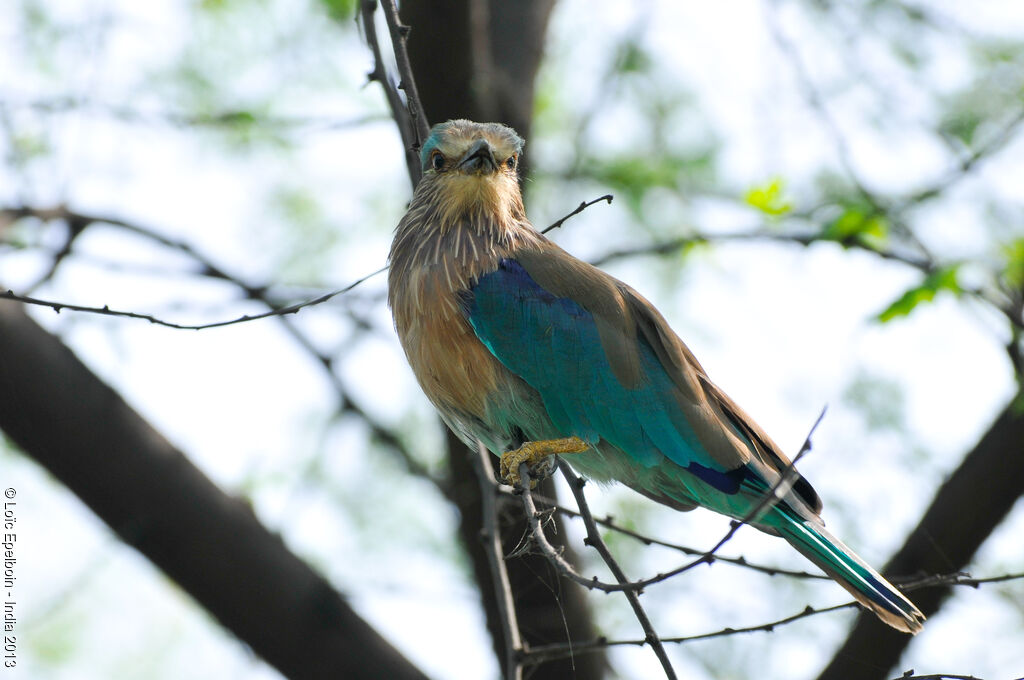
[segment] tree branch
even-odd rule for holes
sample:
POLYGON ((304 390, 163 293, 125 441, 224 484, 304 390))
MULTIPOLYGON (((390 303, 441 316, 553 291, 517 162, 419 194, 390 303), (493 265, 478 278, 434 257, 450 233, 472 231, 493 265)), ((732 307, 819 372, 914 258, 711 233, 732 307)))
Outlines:
POLYGON ((522 662, 523 648, 513 596, 503 553, 503 548, 498 523, 498 510, 495 502, 498 488, 494 481, 494 473, 489 453, 482 443, 478 442, 477 450, 470 453, 480 488, 482 503, 482 521, 481 540, 486 547, 495 591, 495 598, 502 623, 502 630, 506 660, 505 665, 505 680, 522 680, 523 674, 522 662))
POLYGON ((392 47, 400 77, 398 88, 406 92, 407 109, 415 135, 415 145, 413 149, 418 152, 422 144, 426 140, 430 126, 423 109, 416 85, 415 79, 406 45, 407 38, 411 29, 402 23, 394 0, 380 0, 385 19, 388 26, 392 43, 392 47))
MULTIPOLYGON (((595 548, 620 585, 624 585, 629 582, 625 574, 608 549, 598 532, 583 491, 585 480, 577 476, 564 461, 559 461, 559 468, 567 480, 579 508, 587 530, 585 544, 595 548)), ((668 679, 672 680, 677 677, 664 647, 639 600, 639 591, 628 591, 624 593, 645 635, 645 640, 651 647, 662 666, 668 679)))
POLYGON ((597 588, 609 592, 617 590, 623 592, 645 634, 645 642, 651 645, 669 680, 675 680, 676 676, 665 651, 648 617, 639 602, 638 589, 633 587, 600 540, 594 543, 594 548, 599 543, 604 549, 602 556, 618 581, 618 587, 608 584, 602 584, 596 578, 589 582, 578 574, 572 566, 548 540, 543 529, 543 522, 550 515, 538 511, 530 491, 531 480, 529 466, 524 463, 519 469, 522 486, 522 503, 531 531, 531 539, 563 575, 587 587, 597 588))
MULTIPOLYGON (((674 550, 690 556, 704 555, 706 551, 666 541, 631 530, 616 523, 611 515, 601 518, 593 518, 594 523, 610 530, 632 538, 646 545, 656 545, 674 550)), ((802 579, 831 580, 828 576, 799 570, 793 570, 750 562, 744 557, 727 557, 715 554, 715 561, 729 564, 774 576, 778 575, 802 579)), ((557 512, 571 517, 582 518, 582 512, 559 504, 553 499, 531 492, 534 500, 549 506, 557 512)), ((500 486, 499 491, 510 496, 519 496, 518 491, 506 486, 500 486)))
POLYGON ((418 155, 419 143, 413 122, 407 114, 397 88, 388 75, 384 66, 384 62, 376 31, 374 16, 377 8, 377 0, 362 0, 360 5, 365 37, 373 55, 375 67, 367 75, 369 81, 377 81, 383 87, 392 118, 398 128, 402 140, 408 175, 414 190, 418 183, 422 173, 418 155))
MULTIPOLYGON (((807 607, 795 614, 765 623, 739 628, 727 627, 711 632, 685 636, 666 637, 660 638, 663 643, 678 644, 755 632, 774 632, 776 628, 810 617, 842 610, 861 607, 858 602, 851 601, 823 608, 807 607)), ((643 639, 610 640, 604 637, 593 640, 575 642, 571 645, 557 644, 534 647, 530 649, 525 664, 541 663, 574 655, 589 653, 616 646, 644 646, 647 641, 643 639)), ((906 583, 900 589, 910 592, 917 591, 939 585, 960 585, 974 587, 984 584, 1024 579, 1024 573, 1016 573, 977 579, 958 574, 941 575, 906 583)))
POLYGON ((425 677, 350 609, 347 603, 325 580, 287 550, 280 539, 260 525, 247 503, 225 495, 105 384, 93 375, 59 340, 36 325, 17 304, 0 304, 0 392, 0 428, 20 447, 71 489, 127 543, 141 552, 251 648, 289 678, 404 678, 421 680, 425 677))

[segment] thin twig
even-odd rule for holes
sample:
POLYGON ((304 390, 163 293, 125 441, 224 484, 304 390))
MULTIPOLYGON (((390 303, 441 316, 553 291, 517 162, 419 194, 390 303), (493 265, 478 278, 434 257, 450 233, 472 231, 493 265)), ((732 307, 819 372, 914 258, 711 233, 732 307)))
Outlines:
POLYGON ((258 314, 241 316, 233 319, 203 324, 185 324, 168 321, 150 314, 112 309, 108 306, 95 307, 42 299, 24 295, 19 295, 10 290, 0 292, 0 299, 7 299, 33 305, 49 307, 58 313, 65 310, 144 320, 153 324, 180 330, 202 330, 216 328, 268 318, 294 314, 305 308, 321 304, 354 288, 370 278, 384 272, 387 268, 382 268, 357 280, 345 287, 308 300, 258 314))
POLYGON ((936 197, 944 193, 962 179, 966 178, 977 165, 991 156, 997 151, 1004 148, 1024 122, 1024 108, 1017 111, 1002 127, 989 137, 985 143, 980 145, 959 161, 954 168, 932 185, 919 190, 911 194, 902 200, 902 206, 897 210, 904 210, 936 197))
POLYGON ((376 30, 374 17, 377 6, 377 0, 361 0, 361 14, 365 37, 374 57, 374 68, 367 75, 369 81, 376 81, 382 86, 393 119, 397 126, 403 143, 408 174, 413 188, 417 186, 422 174, 418 154, 418 142, 415 128, 410 116, 408 116, 397 87, 391 80, 387 74, 376 30))
POLYGON ((505 680, 521 680, 523 667, 523 648, 513 596, 506 566, 497 519, 497 510, 495 500, 498 488, 494 481, 494 472, 491 463, 491 456, 482 443, 478 441, 476 451, 470 453, 474 470, 480 486, 482 505, 482 527, 481 536, 492 575, 492 582, 495 589, 495 598, 499 613, 506 652, 505 680))
POLYGON ((778 2, 773 2, 767 13, 767 28, 782 55, 790 62, 791 69, 804 93, 804 97, 817 114, 832 139, 840 163, 859 194, 873 206, 880 207, 880 200, 869 190, 861 179, 853 161, 850 146, 808 71, 796 46, 785 33, 779 23, 778 14, 778 2))
POLYGON ((533 541, 547 558, 562 575, 588 588, 595 588, 612 592, 627 589, 615 584, 605 584, 595 579, 588 579, 577 573, 571 564, 562 555, 560 551, 549 542, 543 530, 543 522, 548 517, 549 513, 539 511, 533 498, 530 488, 530 476, 528 468, 525 476, 521 475, 526 465, 520 466, 521 482, 521 500, 530 530, 530 535, 533 541))
MULTIPOLYGON (((636 540, 646 545, 655 545, 677 551, 690 556, 704 555, 705 551, 652 537, 622 526, 614 521, 610 514, 602 518, 594 518, 594 522, 598 525, 636 540)), ((783 576, 800 579, 821 580, 832 580, 828 576, 800 570, 793 570, 751 562, 742 556, 732 557, 716 555, 714 560, 774 576, 783 576)), ((578 511, 560 504, 555 499, 533 493, 534 500, 547 506, 562 514, 572 517, 582 518, 582 514, 578 511)), ((518 491, 506 486, 500 486, 498 491, 510 495, 518 495, 518 491)))
MULTIPOLYGON (((912 668, 898 678, 893 680, 983 680, 972 675, 929 674, 927 675, 915 675, 912 668)), ((1016 680, 1024 680, 1021 677, 1016 680)))
POLYGON ((390 32, 392 47, 400 77, 398 88, 405 92, 409 115, 412 120, 413 128, 416 134, 416 143, 414 150, 418 151, 422 142, 426 140, 430 126, 422 107, 406 46, 406 40, 412 28, 401 23, 395 0, 380 0, 382 9, 390 32))
MULTIPOLYGON (((760 632, 772 632, 779 627, 808 617, 861 606, 855 600, 823 608, 806 607, 796 614, 762 624, 739 628, 727 627, 716 631, 688 636, 663 637, 661 642, 679 644, 745 633, 760 632)), ((571 655, 594 652, 613 646, 643 646, 647 642, 642 639, 610 640, 602 637, 591 641, 577 641, 572 644, 558 643, 530 648, 524 663, 528 665, 534 665, 567 657, 571 655)), ((958 573, 929 577, 901 586, 902 590, 909 591, 952 584, 973 587, 984 584, 1024 579, 1024 572, 974 579, 958 573)))
MULTIPOLYGON (((799 613, 760 625, 737 628, 728 627, 712 632, 689 636, 667 637, 662 638, 663 643, 679 644, 745 633, 762 632, 772 632, 777 627, 805 618, 857 606, 856 601, 846 603, 818 609, 808 606, 799 613)), ((535 664, 563 658, 569 655, 568 645, 560 643, 534 647, 529 652, 526 663, 535 664)), ((648 641, 641 639, 609 640, 603 637, 592 641, 574 643, 573 648, 580 653, 588 653, 615 646, 643 646, 648 641)))
MULTIPOLYGON (((567 480, 578 506, 587 531, 586 544, 595 548, 618 582, 623 585, 629 583, 627 578, 601 538, 583 492, 584 480, 576 475, 565 461, 559 461, 559 467, 563 475, 567 480)), ((639 600, 638 591, 626 590, 624 594, 644 632, 646 641, 651 647, 662 666, 668 679, 672 680, 677 677, 664 647, 639 600)))
POLYGON ((557 228, 561 227, 563 223, 572 217, 582 212, 589 207, 602 201, 606 201, 610 206, 614 198, 612 194, 607 194, 590 201, 583 202, 575 209, 563 217, 542 230, 541 233, 545 234, 557 228))
MULTIPOLYGON (((632 257, 648 255, 662 255, 676 252, 685 247, 717 242, 744 241, 770 241, 807 246, 820 243, 833 243, 837 242, 822 237, 821 232, 807 233, 781 232, 762 229, 719 233, 696 233, 660 242, 611 251, 590 262, 596 266, 600 266, 616 260, 632 257)), ((936 266, 932 260, 897 251, 874 247, 858 240, 842 241, 843 247, 864 250, 884 259, 899 262, 926 273, 933 271, 936 266)))

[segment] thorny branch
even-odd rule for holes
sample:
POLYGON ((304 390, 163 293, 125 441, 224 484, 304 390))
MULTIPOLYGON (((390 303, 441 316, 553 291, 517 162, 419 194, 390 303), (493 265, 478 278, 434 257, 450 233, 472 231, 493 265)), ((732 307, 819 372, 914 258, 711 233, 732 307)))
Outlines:
POLYGON ((498 488, 494 481, 494 472, 490 459, 490 454, 481 442, 477 442, 476 451, 470 451, 474 470, 480 486, 482 505, 482 521, 481 540, 487 545, 487 557, 492 573, 492 580, 496 593, 496 600, 499 611, 507 656, 505 663, 505 680, 521 680, 523 649, 513 595, 506 566, 498 523, 496 496, 498 488))
POLYGON ((550 225, 540 232, 545 234, 557 228, 561 227, 563 223, 572 217, 582 212, 589 207, 602 201, 606 201, 610 206, 614 197, 610 193, 589 201, 581 202, 578 207, 566 215, 550 225))
MULTIPOLYGON (((765 623, 746 627, 726 627, 715 631, 686 636, 666 637, 660 638, 663 643, 680 644, 747 633, 762 632, 773 632, 777 628, 802 619, 860 606, 855 600, 823 608, 806 607, 798 613, 765 623)), ((648 643, 646 639, 637 639, 608 640, 606 637, 588 641, 575 641, 571 645, 562 643, 534 647, 530 649, 525 663, 533 665, 577 654, 588 653, 615 646, 642 646, 648 643)), ((1015 573, 977 579, 961 574, 929 577, 900 587, 907 592, 942 585, 962 585, 976 587, 985 584, 1024 579, 1024 573, 1015 573)), ((918 680, 925 678, 947 677, 956 678, 960 676, 911 676, 918 680)))
POLYGON ((380 0, 381 4, 389 30, 394 54, 400 77, 398 88, 403 90, 406 94, 407 108, 415 136, 414 150, 418 151, 422 143, 426 139, 430 127, 423 110, 416 85, 406 45, 406 40, 412 28, 401 23, 396 4, 394 0, 380 0))
POLYGON ((409 178, 414 189, 419 182, 421 175, 421 169, 418 156, 419 138, 414 123, 403 103, 398 90, 400 86, 393 83, 386 70, 376 30, 374 17, 378 5, 377 0, 362 0, 360 7, 365 37, 374 57, 374 68, 367 74, 368 82, 378 81, 383 88, 393 120, 398 128, 403 144, 409 178))
MULTIPOLYGON (((629 582, 621 568, 610 552, 600 535, 583 492, 584 480, 576 475, 564 461, 559 461, 559 468, 567 480, 578 506, 587 531, 585 544, 595 548, 621 586, 629 582)), ((677 677, 664 647, 639 600, 639 591, 625 591, 625 596, 645 634, 645 640, 651 647, 670 680, 677 677)))
MULTIPOLYGON (((593 524, 592 520, 588 525, 588 540, 599 552, 618 581, 619 587, 624 593, 645 635, 645 642, 651 645, 669 680, 675 680, 677 677, 665 650, 645 611, 639 601, 638 590, 630 587, 630 583, 597 534, 591 535, 589 531, 593 524)), ((562 574, 574 580, 581 579, 573 568, 549 542, 543 530, 543 521, 549 515, 538 511, 530 493, 531 480, 529 466, 525 463, 520 466, 519 471, 523 490, 522 501, 531 530, 531 538, 538 544, 545 555, 562 574)), ((587 505, 581 505, 581 514, 587 505)), ((564 468, 561 472, 566 473, 568 469, 564 468)), ((589 517, 589 509, 585 512, 589 517)))
MULTIPOLYGON (((610 514, 603 518, 594 518, 595 524, 634 539, 646 545, 655 545, 675 550, 687 555, 694 556, 703 555, 705 551, 658 539, 629 529, 618 524, 610 514)), ((773 576, 779 575, 802 579, 823 580, 831 580, 826 575, 797 570, 791 570, 773 566, 754 563, 741 556, 737 557, 727 557, 715 554, 715 561, 730 564, 773 576)), ((582 514, 578 511, 560 504, 554 499, 533 493, 534 500, 547 506, 557 512, 571 517, 582 518, 582 514)), ((509 495, 519 495, 519 491, 503 485, 499 490, 509 495)))
MULTIPOLYGON (((589 588, 625 591, 646 635, 645 639, 610 641, 601 639, 588 643, 539 647, 523 651, 506 581, 502 587, 500 575, 496 575, 495 588, 504 588, 506 610, 506 646, 510 653, 507 669, 521 675, 522 666, 615 645, 653 645, 669 677, 674 677, 661 642, 680 643, 747 632, 764 631, 807 617, 857 605, 853 602, 821 609, 806 608, 798 614, 757 626, 727 629, 693 636, 658 639, 637 598, 644 587, 704 563, 720 560, 770 573, 783 573, 791 576, 825 578, 816 575, 751 565, 741 558, 723 558, 715 554, 741 526, 770 505, 785 485, 793 483, 788 469, 748 518, 733 523, 728 533, 709 551, 701 552, 658 541, 618 527, 611 519, 597 520, 590 515, 580 482, 563 462, 562 467, 580 507, 579 512, 557 506, 555 510, 583 518, 587 531, 587 542, 597 549, 619 581, 614 585, 579 576, 544 537, 542 522, 545 515, 539 514, 528 489, 521 496, 531 522, 533 537, 563 574, 589 588), (698 558, 668 574, 629 584, 596 531, 599 524, 646 541, 674 547, 698 558)), ((368 77, 381 83, 403 139, 411 180, 415 186, 420 171, 415 152, 426 133, 427 123, 419 103, 403 44, 409 28, 401 25, 393 2, 382 1, 402 80, 396 85, 386 74, 373 20, 377 2, 366 0, 360 6, 366 37, 374 56, 374 69, 368 77), (409 108, 404 107, 398 89, 405 90, 409 108)), ((204 275, 221 278, 239 287, 250 299, 259 300, 271 308, 267 312, 209 324, 175 324, 147 314, 68 304, 0 291, 0 297, 53 308, 140 319, 171 328, 199 330, 230 325, 275 316, 282 318, 347 292, 385 269, 378 270, 346 287, 293 305, 278 306, 265 299, 266 287, 250 286, 227 274, 185 245, 148 233, 148 237, 190 255, 204 267, 204 275)), ((672 252, 688 244, 721 240, 767 239, 806 245, 824 240, 820 234, 787 234, 753 230, 747 233, 691 236, 651 246, 613 252, 598 260, 599 264, 626 257, 672 252)), ((1024 111, 988 144, 973 151, 952 173, 901 202, 903 208, 939 195, 1012 135, 1024 120, 1024 111)), ((844 166, 860 193, 880 211, 886 208, 856 177, 845 140, 804 72, 800 75, 813 95, 811 104, 821 113, 835 139, 844 166)), ((882 258, 900 262, 926 273, 935 269, 937 264, 922 246, 923 257, 869 246, 855 240, 843 246, 863 248, 882 258)), ((962 574, 930 577, 905 584, 905 590, 944 584, 971 585, 1022 578, 1024 573, 978 580, 962 574)), ((365 413, 353 405, 335 379, 345 410, 352 410, 366 419, 377 436, 404 454, 411 470, 430 479, 424 470, 417 471, 416 464, 389 430, 373 423, 365 413)), ((330 359, 321 353, 291 325, 287 324, 296 339, 332 373, 330 359)), ((546 229, 546 233, 595 203, 613 200, 610 194, 582 204, 546 229)), ((944 675, 914 676, 910 670, 903 679, 928 680, 944 678, 972 680, 970 676, 944 675)), ((492 488, 483 494, 493 502, 494 485, 488 475, 480 480, 492 488)), ((116 220, 98 220, 133 230, 134 225, 116 220)), ((485 538, 488 531, 488 515, 493 522, 493 512, 485 509, 485 538)), ((888 209, 895 212, 902 208, 894 203, 888 209)), ((1018 327, 1022 324, 1018 317, 1011 319, 1018 327)), ((501 563, 499 543, 495 555, 501 563)), ((205 122, 229 124, 231 120, 205 122)), ((802 448, 794 463, 807 451, 802 448)), ((809 450, 810 434, 804 446, 809 450)), ((798 62, 795 52, 789 55, 798 62)), ((205 124, 200 120, 189 124, 205 124)), ((988 299, 1000 309, 1004 307, 988 299)))

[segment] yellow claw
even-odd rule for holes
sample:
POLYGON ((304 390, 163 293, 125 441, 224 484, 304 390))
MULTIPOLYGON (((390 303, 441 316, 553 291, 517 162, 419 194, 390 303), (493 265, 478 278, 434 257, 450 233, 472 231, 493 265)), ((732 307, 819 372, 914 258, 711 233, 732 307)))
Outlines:
MULTIPOLYGON (((500 476, 514 487, 518 487, 522 484, 518 468, 525 463, 532 469, 545 461, 548 456, 560 454, 575 453, 581 453, 589 449, 589 445, 577 436, 559 439, 526 442, 517 449, 503 453, 500 462, 500 476)), ((535 487, 538 480, 531 477, 531 488, 535 487)))

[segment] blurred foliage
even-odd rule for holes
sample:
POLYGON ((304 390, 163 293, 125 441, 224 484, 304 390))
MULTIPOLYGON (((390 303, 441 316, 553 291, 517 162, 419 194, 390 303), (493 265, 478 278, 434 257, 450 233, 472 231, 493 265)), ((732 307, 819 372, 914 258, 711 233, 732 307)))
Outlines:
POLYGON ((1009 117, 1024 109, 1024 41, 994 40, 983 40, 972 44, 972 55, 976 64, 976 78, 966 87, 955 92, 946 98, 944 111, 938 125, 938 133, 955 138, 970 149, 986 141, 989 134, 1009 117))
POLYGON ((903 316, 907 316, 921 304, 934 300, 937 294, 943 291, 950 292, 958 296, 963 292, 958 279, 959 265, 948 265, 926 276, 920 284, 912 287, 877 315, 877 320, 884 323, 903 316))
POLYGON ((866 425, 870 431, 902 431, 906 423, 906 409, 904 389, 898 382, 888 377, 861 371, 846 388, 842 396, 843 401, 860 412, 864 417, 866 425))
POLYGON ((846 245, 853 243, 871 248, 881 248, 886 244, 890 231, 887 217, 875 208, 861 202, 836 206, 842 210, 839 216, 825 224, 820 236, 824 240, 836 241, 846 245))
POLYGON ((1005 259, 1003 265, 1003 277, 1009 289, 1015 291, 1020 291, 1024 295, 1024 235, 1002 246, 1002 253, 1005 259))
POLYGON ((771 217, 781 217, 793 210, 793 200, 785 194, 785 180, 780 177, 775 177, 766 184, 753 187, 747 191, 743 200, 749 205, 771 217))
POLYGON ((277 257, 275 266, 282 280, 302 284, 315 284, 322 280, 335 256, 335 248, 343 240, 344 236, 325 212, 319 199, 309 188, 285 185, 274 190, 269 198, 272 216, 276 218, 269 223, 270 232, 266 237, 268 247, 273 247, 277 257))
POLYGON ((320 0, 321 4, 326 8, 328 15, 332 19, 339 22, 346 21, 352 18, 358 5, 358 0, 320 0))

